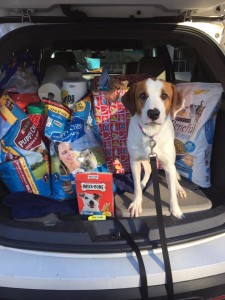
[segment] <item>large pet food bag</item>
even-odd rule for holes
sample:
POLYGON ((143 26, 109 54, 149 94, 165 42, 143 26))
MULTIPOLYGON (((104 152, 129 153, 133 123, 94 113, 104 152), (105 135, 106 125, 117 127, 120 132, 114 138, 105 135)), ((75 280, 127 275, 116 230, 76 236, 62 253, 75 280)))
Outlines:
POLYGON ((99 172, 107 172, 107 169, 102 148, 96 127, 95 121, 92 114, 91 98, 88 96, 75 104, 73 111, 64 105, 51 100, 43 99, 48 108, 48 117, 45 130, 45 134, 51 141, 50 147, 51 163, 52 195, 53 198, 57 200, 62 200, 76 197, 76 190, 74 186, 74 181, 77 173, 90 171, 99 172))
POLYGON ((15 192, 24 191, 45 196, 50 196, 51 192, 49 177, 49 159, 48 152, 39 134, 39 132, 28 117, 13 101, 9 96, 2 96, 0 99, 0 179, 11 192, 15 192))
POLYGON ((212 148, 215 126, 216 117, 219 107, 221 95, 223 91, 222 86, 216 83, 182 83, 176 85, 178 90, 181 94, 185 101, 184 107, 177 115, 173 122, 175 133, 176 161, 176 166, 179 174, 189 179, 199 186, 207 188, 211 185, 210 178, 210 165, 212 148))

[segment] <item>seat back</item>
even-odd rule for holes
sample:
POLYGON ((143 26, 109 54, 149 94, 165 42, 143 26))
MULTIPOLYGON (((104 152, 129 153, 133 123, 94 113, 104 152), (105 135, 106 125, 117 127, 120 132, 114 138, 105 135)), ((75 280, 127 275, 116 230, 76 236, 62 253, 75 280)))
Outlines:
POLYGON ((127 62, 125 66, 124 74, 126 75, 131 74, 137 74, 139 62, 133 61, 129 62, 127 62))
POLYGON ((61 51, 55 53, 55 59, 59 61, 61 61, 68 65, 68 67, 71 67, 76 68, 76 63, 77 63, 75 55, 74 56, 73 52, 61 51))
POLYGON ((72 68, 76 69, 76 59, 75 55, 71 52, 67 52, 61 51, 55 53, 55 57, 53 58, 49 57, 45 57, 41 60, 40 65, 40 71, 41 77, 42 79, 45 73, 48 68, 49 67, 53 65, 59 65, 63 66, 66 70, 70 70, 68 69, 72 68))
POLYGON ((140 59, 138 67, 138 74, 149 74, 151 78, 152 77, 153 77, 165 80, 170 82, 174 82, 175 80, 175 74, 173 69, 173 65, 167 48, 165 47, 160 47, 155 50, 156 54, 157 55, 153 56, 153 50, 152 53, 147 53, 145 56, 140 59))
POLYGON ((165 62, 163 58, 161 57, 142 57, 139 62, 138 69, 138 74, 141 74, 148 73, 153 77, 162 79, 166 80, 166 71, 165 62))

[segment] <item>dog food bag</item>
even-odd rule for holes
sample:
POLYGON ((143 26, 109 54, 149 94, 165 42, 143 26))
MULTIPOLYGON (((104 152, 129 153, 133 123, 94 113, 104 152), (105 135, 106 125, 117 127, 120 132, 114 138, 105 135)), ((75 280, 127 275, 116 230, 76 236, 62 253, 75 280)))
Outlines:
POLYGON ((216 83, 182 83, 176 85, 178 90, 185 100, 184 107, 176 116, 173 122, 175 133, 176 162, 176 166, 179 173, 201 187, 210 187, 211 184, 210 179, 210 164, 215 125, 216 117, 218 109, 219 109, 220 101, 223 90, 221 85, 216 83))
POLYGON ((39 134, 39 132, 28 117, 13 101, 10 97, 5 95, 0 98, 0 179, 11 192, 17 192, 24 191, 45 196, 50 196, 51 192, 49 177, 49 159, 48 152, 39 134))
POLYGON ((75 180, 76 185, 79 213, 83 215, 102 215, 110 217, 114 215, 114 206, 113 183, 113 177, 111 173, 96 173, 89 172, 85 173, 80 173, 76 175, 76 182, 75 180))
POLYGON ((76 196, 76 190, 74 182, 77 173, 90 171, 101 172, 107 172, 107 169, 101 144, 96 128, 95 121, 92 114, 91 98, 88 96, 75 104, 73 111, 66 106, 50 100, 43 100, 48 105, 48 117, 45 129, 45 134, 51 141, 50 147, 51 163, 52 195, 53 198, 57 200, 61 200, 73 198, 76 196))

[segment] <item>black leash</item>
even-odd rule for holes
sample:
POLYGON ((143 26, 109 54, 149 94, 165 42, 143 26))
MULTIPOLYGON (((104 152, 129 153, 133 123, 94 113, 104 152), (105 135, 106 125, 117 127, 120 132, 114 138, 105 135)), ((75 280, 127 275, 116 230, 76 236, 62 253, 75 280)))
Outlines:
POLYGON ((132 237, 128 232, 121 222, 116 218, 113 220, 115 220, 118 226, 121 237, 123 237, 124 238, 135 253, 137 258, 138 262, 140 277, 140 291, 142 299, 143 300, 148 300, 148 290, 147 277, 145 268, 143 260, 142 255, 138 246, 132 237))
POLYGON ((164 223, 162 209, 161 199, 159 186, 159 182, 157 166, 157 156, 153 151, 154 146, 155 148, 156 143, 152 138, 150 141, 151 154, 150 152, 149 156, 149 160, 151 165, 152 171, 152 175, 154 194, 155 203, 157 216, 158 225, 162 251, 164 262, 165 271, 166 277, 166 288, 168 299, 169 300, 174 300, 175 298, 174 294, 173 281, 171 268, 169 256, 166 239, 164 223))

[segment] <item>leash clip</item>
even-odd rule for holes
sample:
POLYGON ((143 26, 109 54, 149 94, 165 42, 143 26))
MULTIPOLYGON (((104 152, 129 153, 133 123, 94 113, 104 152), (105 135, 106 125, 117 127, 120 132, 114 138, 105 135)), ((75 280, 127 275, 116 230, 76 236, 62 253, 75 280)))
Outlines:
POLYGON ((149 159, 153 157, 157 157, 157 155, 154 151, 153 153, 153 150, 156 145, 156 141, 155 140, 151 138, 150 142, 150 146, 151 152, 149 154, 149 159))

